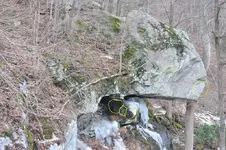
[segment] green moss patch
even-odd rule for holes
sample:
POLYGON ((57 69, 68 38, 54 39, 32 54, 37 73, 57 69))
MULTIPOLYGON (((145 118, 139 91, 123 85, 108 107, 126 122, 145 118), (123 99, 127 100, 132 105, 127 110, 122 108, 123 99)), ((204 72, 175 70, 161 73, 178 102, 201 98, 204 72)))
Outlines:
POLYGON ((89 24, 81 20, 76 20, 75 24, 77 25, 77 31, 82 32, 88 31, 92 31, 97 30, 97 26, 96 28, 93 24, 89 24))
POLYGON ((3 133, 4 137, 9 137, 12 141, 13 139, 13 131, 11 130, 5 130, 3 133))
POLYGON ((116 82, 119 88, 120 92, 123 92, 128 93, 128 90, 131 88, 132 80, 133 82, 132 77, 126 76, 124 77, 120 77, 116 80, 118 81, 116 82))
POLYGON ((143 58, 138 58, 140 59, 135 59, 132 63, 132 64, 136 70, 135 72, 135 76, 139 78, 140 78, 144 75, 145 71, 146 71, 144 67, 145 61, 145 59, 143 58))
POLYGON ((110 17, 110 23, 112 28, 114 32, 119 33, 120 31, 120 26, 121 20, 118 18, 114 17, 110 17))
POLYGON ((144 53, 144 49, 146 48, 146 44, 145 46, 144 44, 134 41, 132 42, 130 43, 132 44, 128 44, 124 52, 122 58, 123 56, 123 62, 124 64, 128 64, 128 63, 132 65, 134 72, 135 70, 134 75, 139 78, 143 76, 143 75, 146 70, 144 69, 145 61, 145 57, 146 57, 144 53), (140 53, 137 52, 139 51, 140 53), (137 55, 139 56, 136 56, 137 55))
POLYGON ((219 135, 219 130, 217 125, 213 125, 203 124, 201 125, 197 128, 196 128, 194 132, 195 134, 195 142, 198 144, 202 144, 208 146, 210 146, 216 144, 218 135, 219 135))
POLYGON ((140 33, 140 36, 143 37, 146 43, 147 49, 154 51, 157 51, 167 49, 171 47, 173 47, 177 49, 179 51, 183 51, 184 47, 183 41, 182 41, 180 36, 176 33, 176 31, 172 26, 163 24, 164 23, 160 23, 160 25, 158 25, 150 24, 154 30, 153 32, 155 32, 156 36, 154 37, 150 37, 150 36, 146 31, 146 29, 142 27, 138 27, 138 33, 140 33), (152 41, 156 41, 154 43, 150 42, 152 41), (155 40, 151 39, 154 38, 155 40))
POLYGON ((1 62, 0 60, 0 68, 2 68, 6 66, 7 64, 5 62, 1 62))
POLYGON ((135 41, 132 41, 131 44, 129 44, 127 45, 123 54, 123 59, 124 61, 128 61, 135 57, 135 53, 139 50, 142 50, 147 47, 145 45, 135 41))
POLYGON ((28 148, 29 150, 33 150, 34 145, 34 141, 33 134, 32 133, 26 125, 24 125, 24 130, 27 138, 28 148))
POLYGON ((50 118, 44 117, 40 117, 39 119, 42 125, 43 135, 44 138, 47 139, 52 139, 53 131, 54 131, 53 127, 53 123, 50 118))
POLYGON ((145 33, 146 31, 146 29, 141 27, 138 27, 138 32, 141 33, 145 33))

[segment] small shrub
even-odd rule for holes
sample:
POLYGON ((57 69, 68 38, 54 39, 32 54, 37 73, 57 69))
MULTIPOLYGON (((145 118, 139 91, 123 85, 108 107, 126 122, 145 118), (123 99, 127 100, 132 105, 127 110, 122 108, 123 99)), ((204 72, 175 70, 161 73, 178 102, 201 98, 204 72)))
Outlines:
POLYGON ((197 144, 201 144, 209 146, 211 146, 217 142, 218 130, 218 129, 217 125, 212 125, 204 124, 200 126, 196 129, 195 130, 195 139, 197 143, 197 144))

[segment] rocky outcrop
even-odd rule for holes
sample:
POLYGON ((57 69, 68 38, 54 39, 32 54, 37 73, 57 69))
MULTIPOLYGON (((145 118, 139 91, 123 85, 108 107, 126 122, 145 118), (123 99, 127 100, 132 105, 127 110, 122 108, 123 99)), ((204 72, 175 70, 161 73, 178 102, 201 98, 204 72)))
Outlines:
MULTIPOLYGON (((102 78, 90 83, 84 82, 82 75, 67 72, 63 65, 55 61, 51 61, 49 67, 57 83, 62 85, 68 89, 76 101, 80 100, 84 103, 86 108, 89 107, 89 111, 94 111, 100 98, 106 95, 113 94, 118 92, 124 95, 138 95, 148 97, 156 96, 158 98, 174 99, 197 100, 201 93, 202 93, 206 83, 206 73, 202 62, 192 43, 191 43, 187 34, 183 31, 176 29, 171 26, 159 22, 149 15, 138 11, 133 11, 128 14, 127 20, 124 22, 124 26, 120 26, 123 22, 119 18, 113 17, 108 17, 110 23, 113 27, 104 27, 105 23, 99 28, 104 30, 104 33, 110 32, 116 38, 117 38, 116 34, 119 34, 120 30, 126 30, 126 36, 124 42, 125 47, 122 56, 123 60, 122 61, 125 66, 127 66, 127 70, 122 73, 102 78)), ((99 15, 98 20, 102 19, 99 15)), ((77 23, 81 25, 81 21, 77 23)))
POLYGON ((124 58, 127 59, 131 70, 130 74, 133 80, 132 89, 131 87, 132 93, 143 94, 149 94, 156 93, 156 94, 168 97, 176 97, 184 99, 197 99, 202 92, 205 86, 206 78, 206 73, 201 59, 195 49, 193 45, 190 41, 188 35, 183 31, 176 29, 171 26, 159 22, 149 15, 138 11, 133 11, 129 13, 127 20, 128 28, 128 40, 127 47, 124 53, 124 58))

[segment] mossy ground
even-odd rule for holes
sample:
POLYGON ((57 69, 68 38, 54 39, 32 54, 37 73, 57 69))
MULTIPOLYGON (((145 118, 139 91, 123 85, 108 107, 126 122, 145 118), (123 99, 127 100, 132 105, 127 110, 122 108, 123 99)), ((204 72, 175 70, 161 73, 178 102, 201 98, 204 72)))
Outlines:
POLYGON ((53 123, 50 118, 46 117, 40 117, 39 119, 41 123, 43 132, 43 137, 46 139, 52 139, 53 133, 54 132, 53 123))
POLYGON ((33 135, 29 128, 28 129, 27 125, 24 125, 24 130, 27 138, 28 148, 29 150, 33 150, 34 144, 34 140, 33 135))

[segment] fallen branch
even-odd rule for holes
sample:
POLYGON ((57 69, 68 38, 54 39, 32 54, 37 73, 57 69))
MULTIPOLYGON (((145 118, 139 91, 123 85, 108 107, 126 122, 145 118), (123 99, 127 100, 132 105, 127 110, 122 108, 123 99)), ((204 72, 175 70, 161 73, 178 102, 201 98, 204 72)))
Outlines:
MULTIPOLYGON (((117 74, 116 74, 109 76, 104 77, 89 83, 80 88, 77 92, 72 95, 72 97, 78 94, 84 89, 90 86, 98 83, 104 80, 106 80, 112 78, 119 77, 120 76, 124 76, 128 74, 129 73, 119 73, 117 74)), ((70 99, 68 99, 63 105, 59 112, 59 117, 60 115, 67 104, 69 103, 70 99)))
POLYGON ((24 45, 13 42, 10 38, 5 35, 4 31, 0 30, 1 35, 6 39, 7 39, 8 42, 14 46, 26 47, 30 47, 30 45, 24 45))
POLYGON ((88 84, 87 84, 81 88, 74 94, 72 96, 76 95, 77 94, 84 89, 90 86, 98 83, 98 82, 112 78, 119 77, 120 76, 124 76, 128 74, 126 73, 119 73, 117 74, 116 74, 109 76, 101 78, 93 82, 91 82, 88 84))

